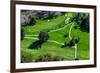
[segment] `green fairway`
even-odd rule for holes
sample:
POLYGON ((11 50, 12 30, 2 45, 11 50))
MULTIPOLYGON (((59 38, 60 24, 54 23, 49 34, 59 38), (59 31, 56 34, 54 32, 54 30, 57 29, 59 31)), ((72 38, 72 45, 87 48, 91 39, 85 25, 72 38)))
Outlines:
POLYGON ((70 60, 70 61, 75 59, 75 48, 72 47, 68 48, 70 47, 61 48, 61 44, 62 45, 65 43, 63 42, 68 42, 70 40, 70 36, 71 38, 80 37, 80 40, 77 47, 79 48, 77 48, 78 50, 78 59, 81 60, 88 60, 90 58, 89 53, 90 50, 88 49, 90 48, 89 45, 90 41, 89 43, 89 32, 85 32, 80 30, 80 26, 76 23, 75 22, 71 22, 66 24, 64 22, 66 18, 71 17, 69 16, 62 15, 60 16, 54 17, 48 21, 48 19, 42 20, 44 19, 38 19, 34 25, 30 26, 22 26, 21 29, 22 27, 25 31, 25 35, 24 40, 21 41, 21 54, 22 58, 24 56, 28 59, 27 57, 29 56, 26 54, 30 54, 29 57, 30 55, 33 61, 37 59, 38 57, 47 53, 48 53, 54 56, 58 56, 62 58, 64 58, 64 60, 70 60), (48 31, 50 37, 47 42, 43 43, 42 47, 38 49, 30 49, 28 48, 31 43, 36 41, 38 39, 38 35, 40 31, 48 31), (74 28, 74 26, 77 26, 77 29, 74 28), (64 36, 64 35, 69 35, 65 37, 64 36), (73 23, 73 27, 72 25, 73 23), (64 26, 61 26, 62 25, 64 26))

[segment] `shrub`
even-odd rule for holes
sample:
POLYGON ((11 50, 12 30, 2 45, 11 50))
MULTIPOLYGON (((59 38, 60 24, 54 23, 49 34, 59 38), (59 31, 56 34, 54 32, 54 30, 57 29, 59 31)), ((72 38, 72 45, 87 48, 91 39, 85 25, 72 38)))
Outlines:
POLYGON ((21 28, 21 40, 25 39, 24 38, 24 29, 21 28))
POLYGON ((32 53, 28 51, 24 50, 21 50, 21 63, 30 62, 34 61, 33 60, 32 53))
POLYGON ((58 56, 54 56, 50 54, 47 53, 43 55, 38 57, 35 61, 36 62, 40 62, 53 61, 60 61, 65 59, 58 56))
POLYGON ((64 38, 68 37, 68 33, 64 35, 64 38))
POLYGON ((49 39, 49 35, 48 32, 42 31, 40 31, 38 38, 40 41, 45 42, 49 39))
POLYGON ((74 26, 74 29, 77 29, 77 26, 74 26))
POLYGON ((31 19, 28 25, 33 26, 31 25, 35 25, 36 21, 34 18, 31 18, 31 19))

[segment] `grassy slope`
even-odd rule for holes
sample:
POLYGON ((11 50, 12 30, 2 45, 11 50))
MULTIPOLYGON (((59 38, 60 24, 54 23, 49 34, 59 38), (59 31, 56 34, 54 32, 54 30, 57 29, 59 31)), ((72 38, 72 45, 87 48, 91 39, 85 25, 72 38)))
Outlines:
POLYGON ((41 20, 41 19, 36 21, 38 22, 33 26, 22 27, 25 29, 25 34, 30 35, 36 34, 35 35, 39 33, 41 31, 47 29, 49 29, 55 26, 63 21, 64 21, 65 17, 66 16, 61 16, 57 17, 55 19, 55 17, 51 19, 50 19, 49 23, 48 20, 41 20))
MULTIPOLYGON (((44 43, 42 46, 43 47, 38 50, 31 50, 27 48, 34 40, 35 42, 35 39, 27 38, 25 38, 21 43, 21 48, 23 52, 23 50, 31 53, 32 53, 33 60, 34 59, 38 58, 37 57, 46 53, 50 53, 56 56, 60 56, 65 58, 67 60, 73 60, 74 58, 74 49, 72 48, 62 48, 60 47, 61 45, 55 43, 49 42, 44 43)), ((74 29, 73 27, 72 31, 72 35, 70 36, 75 37, 79 36, 80 37, 80 41, 78 45, 78 55, 79 59, 89 59, 89 33, 80 31, 79 29, 74 29)), ((64 20, 65 17, 63 16, 59 16, 59 17, 51 19, 49 23, 48 24, 47 20, 37 20, 39 21, 35 24, 37 25, 32 26, 28 26, 24 27, 25 31, 26 36, 27 35, 31 35, 35 34, 35 35, 39 33, 40 30, 41 32, 41 30, 49 28, 54 26, 58 24, 56 23, 59 23, 64 20)), ((62 36, 69 32, 70 26, 72 25, 69 25, 69 26, 61 30, 54 32, 49 33, 50 37, 49 41, 50 40, 54 40, 61 43, 64 43, 64 41, 68 41, 69 40, 68 36, 67 38, 65 38, 62 36)), ((75 25, 77 25, 76 23, 75 25)))

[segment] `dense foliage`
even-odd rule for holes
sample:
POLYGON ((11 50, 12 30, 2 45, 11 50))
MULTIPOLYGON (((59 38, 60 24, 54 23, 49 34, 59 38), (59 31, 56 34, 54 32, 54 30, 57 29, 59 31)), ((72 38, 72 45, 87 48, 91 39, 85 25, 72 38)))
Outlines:
POLYGON ((24 38, 24 29, 21 29, 21 40, 25 39, 24 38))
POLYGON ((43 55, 38 57, 35 61, 36 62, 40 62, 53 61, 61 61, 65 59, 58 56, 54 56, 50 54, 47 53, 43 55))

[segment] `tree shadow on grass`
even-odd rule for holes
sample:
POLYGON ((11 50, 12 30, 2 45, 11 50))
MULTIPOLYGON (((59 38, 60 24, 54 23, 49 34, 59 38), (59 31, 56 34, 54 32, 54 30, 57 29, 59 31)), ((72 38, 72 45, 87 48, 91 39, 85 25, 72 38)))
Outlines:
POLYGON ((43 42, 39 40, 35 40, 37 41, 31 43, 28 48, 31 49, 36 49, 41 48, 41 47, 43 43, 43 42))

